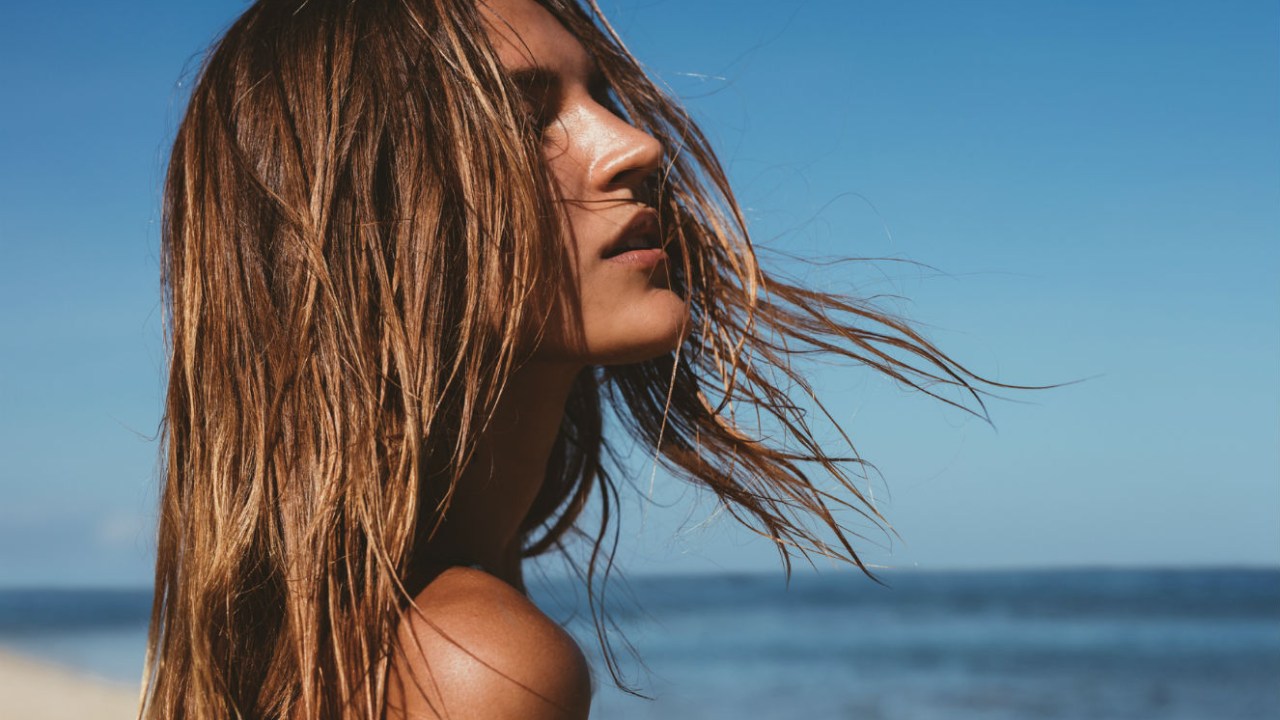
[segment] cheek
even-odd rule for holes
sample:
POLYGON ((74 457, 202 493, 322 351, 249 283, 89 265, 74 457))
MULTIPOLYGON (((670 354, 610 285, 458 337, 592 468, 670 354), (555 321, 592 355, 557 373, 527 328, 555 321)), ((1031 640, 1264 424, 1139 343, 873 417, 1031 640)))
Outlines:
POLYGON ((547 274, 545 285, 535 288, 531 305, 524 314, 527 319, 521 332, 521 346, 530 349, 534 358, 551 361, 571 361, 580 359, 588 352, 584 332, 584 295, 588 289, 584 281, 584 257, 576 241, 581 223, 581 211, 571 211, 569 205, 563 204, 560 220, 559 247, 553 249, 548 259, 557 265, 557 271, 547 274))
POLYGON ((561 127, 557 133, 558 137, 547 138, 544 142, 543 151, 543 160, 560 195, 567 200, 587 198, 588 187, 587 183, 591 166, 591 151, 584 143, 576 142, 568 127, 561 127))
POLYGON ((564 156, 547 160, 551 177, 556 186, 554 190, 559 208, 559 226, 564 257, 576 281, 589 257, 592 239, 600 233, 600 218, 590 204, 582 200, 585 196, 582 184, 574 181, 575 173, 571 171, 574 164, 564 156))

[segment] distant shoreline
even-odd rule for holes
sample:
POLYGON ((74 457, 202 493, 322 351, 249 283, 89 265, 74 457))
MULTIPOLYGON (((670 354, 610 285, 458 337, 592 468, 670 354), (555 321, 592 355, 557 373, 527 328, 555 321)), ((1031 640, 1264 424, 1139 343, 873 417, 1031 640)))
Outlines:
POLYGON ((0 717, 28 720, 131 720, 137 716, 139 692, 127 685, 104 680, 0 647, 0 717))
MULTIPOLYGON (((868 562, 867 567, 875 574, 1000 576, 1057 574, 1062 575, 1135 573, 1191 574, 1202 573, 1235 573, 1280 574, 1280 563, 1166 564, 1083 563, 1074 564, 963 566, 886 565, 868 562)), ((738 577, 785 577, 781 567, 742 568, 710 566, 706 568, 671 571, 655 570, 651 568, 621 569, 620 574, 630 580, 678 580, 702 578, 719 579, 738 577)), ((0 593, 75 593, 92 592, 125 596, 145 594, 149 602, 152 587, 146 584, 130 585, 77 585, 58 582, 44 584, 38 583, 0 584, 0 593)), ((812 569, 798 562, 793 573, 793 577, 824 576, 839 574, 863 575, 854 565, 833 563, 812 569)), ((549 574, 540 578, 554 583, 576 579, 572 574, 549 574)))

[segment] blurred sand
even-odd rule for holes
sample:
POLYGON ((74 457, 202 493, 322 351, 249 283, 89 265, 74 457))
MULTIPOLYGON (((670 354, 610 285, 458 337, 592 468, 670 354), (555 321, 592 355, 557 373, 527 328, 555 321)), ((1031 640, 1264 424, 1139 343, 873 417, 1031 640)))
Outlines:
POLYGON ((0 720, 129 720, 136 717, 139 692, 133 688, 96 679, 0 650, 0 720))

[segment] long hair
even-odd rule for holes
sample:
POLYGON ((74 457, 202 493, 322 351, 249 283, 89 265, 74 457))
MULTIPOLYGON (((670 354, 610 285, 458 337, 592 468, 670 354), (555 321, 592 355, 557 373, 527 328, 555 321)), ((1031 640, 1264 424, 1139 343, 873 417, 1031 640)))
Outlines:
MULTIPOLYGON (((171 367, 166 402, 156 583, 142 715, 147 718, 380 717, 394 628, 408 597, 405 585, 430 529, 437 525, 505 385, 567 287, 558 201, 533 134, 487 37, 474 0, 259 0, 228 29, 206 58, 175 141, 164 189, 162 268, 171 367)), ((644 74, 592 1, 540 0, 595 56, 623 117, 662 142, 667 155, 653 194, 671 256, 672 288, 691 304, 693 325, 679 349, 643 363, 585 369, 574 384, 543 485, 524 524, 526 556, 562 549, 571 534, 586 535, 591 547, 584 575, 595 599, 612 562, 617 496, 602 430, 609 411, 674 474, 707 489, 732 516, 776 543, 789 570, 792 555, 822 554, 863 565, 836 510, 842 506, 884 522, 853 482, 858 455, 828 453, 816 439, 792 393, 816 397, 791 357, 822 352, 867 367, 950 403, 981 409, 978 381, 904 322, 858 299, 806 289, 761 269, 721 165, 690 116, 644 74), (597 524, 582 526, 591 499, 601 502, 597 524), (784 441, 751 432, 766 424, 783 429, 784 441), (813 467, 839 486, 810 478, 813 467)), ((591 604, 611 672, 618 677, 598 601, 591 604)))

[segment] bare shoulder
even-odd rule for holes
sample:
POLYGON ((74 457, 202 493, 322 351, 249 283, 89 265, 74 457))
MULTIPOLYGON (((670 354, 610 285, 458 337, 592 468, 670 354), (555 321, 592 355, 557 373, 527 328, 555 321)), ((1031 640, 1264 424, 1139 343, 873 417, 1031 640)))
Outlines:
POLYGON ((487 573, 462 567, 446 570, 425 588, 401 617, 391 663, 387 696, 387 720, 469 720, 476 717, 491 720, 577 720, 588 717, 591 697, 590 675, 584 655, 572 637, 514 588, 487 573))

